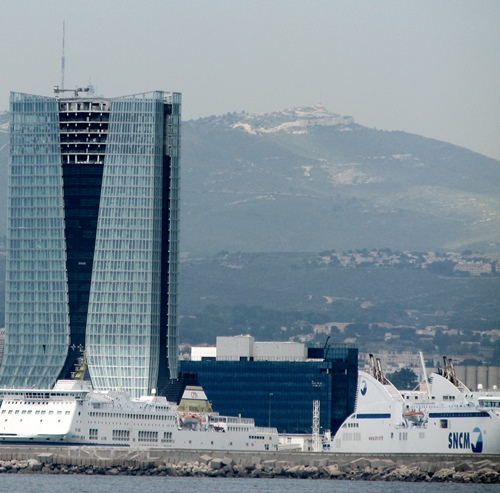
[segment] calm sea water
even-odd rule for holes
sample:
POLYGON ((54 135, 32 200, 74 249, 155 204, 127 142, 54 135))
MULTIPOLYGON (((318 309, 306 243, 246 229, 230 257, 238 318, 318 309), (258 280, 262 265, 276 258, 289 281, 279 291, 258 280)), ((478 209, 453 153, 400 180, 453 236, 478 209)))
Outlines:
POLYGON ((455 493, 500 493, 500 485, 472 485, 460 484, 385 482, 282 479, 186 478, 165 477, 95 476, 75 475, 69 476, 51 475, 0 474, 0 492, 17 493, 95 493, 99 492, 114 493, 245 493, 253 492, 294 493, 455 493))

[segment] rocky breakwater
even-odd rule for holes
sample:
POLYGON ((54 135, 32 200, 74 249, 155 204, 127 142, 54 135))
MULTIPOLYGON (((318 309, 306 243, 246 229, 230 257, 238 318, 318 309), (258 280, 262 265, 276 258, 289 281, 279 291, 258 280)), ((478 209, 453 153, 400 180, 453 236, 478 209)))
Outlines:
POLYGON ((410 459, 361 457, 353 459, 348 456, 331 458, 326 458, 322 455, 315 459, 313 455, 301 457, 299 461, 289 455, 290 459, 245 455, 221 456, 206 454, 184 460, 173 454, 163 458, 147 459, 139 456, 118 463, 108 459, 77 460, 79 461, 58 460, 56 454, 38 454, 35 458, 0 460, 0 473, 13 474, 70 474, 199 477, 281 478, 382 481, 478 483, 500 484, 500 461, 495 458, 480 460, 467 459, 456 461, 418 457, 410 459))

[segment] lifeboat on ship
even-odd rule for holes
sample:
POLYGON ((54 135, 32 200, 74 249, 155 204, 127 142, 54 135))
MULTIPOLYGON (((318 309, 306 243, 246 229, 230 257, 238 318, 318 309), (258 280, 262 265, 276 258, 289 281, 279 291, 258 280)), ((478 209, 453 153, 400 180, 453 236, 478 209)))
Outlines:
POLYGON ((201 416, 191 413, 186 413, 180 416, 180 420, 183 426, 194 426, 198 425, 201 421, 201 416))
POLYGON ((424 413, 419 411, 414 410, 410 410, 406 412, 405 411, 404 416, 409 422, 414 423, 421 423, 424 419, 424 413))

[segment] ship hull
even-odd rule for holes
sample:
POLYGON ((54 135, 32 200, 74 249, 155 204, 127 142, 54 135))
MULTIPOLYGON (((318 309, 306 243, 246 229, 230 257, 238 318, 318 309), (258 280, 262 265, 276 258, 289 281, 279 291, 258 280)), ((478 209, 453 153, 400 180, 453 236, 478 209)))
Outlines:
POLYGON ((423 392, 399 392, 387 380, 382 383, 367 373, 360 372, 358 380, 358 392, 355 412, 346 419, 331 441, 325 444, 326 449, 335 453, 370 454, 430 454, 455 455, 500 454, 500 396, 489 394, 482 395, 458 388, 439 375, 433 375, 431 391, 423 392))
POLYGON ((32 444, 83 445, 138 447, 144 446, 192 450, 231 450, 278 451, 278 434, 276 428, 256 427, 252 419, 223 416, 213 413, 199 414, 199 419, 187 421, 174 404, 169 403, 164 397, 151 396, 133 400, 121 392, 94 392, 89 386, 83 387, 67 383, 51 390, 11 389, 2 391, 3 399, 0 411, 0 444, 32 444))

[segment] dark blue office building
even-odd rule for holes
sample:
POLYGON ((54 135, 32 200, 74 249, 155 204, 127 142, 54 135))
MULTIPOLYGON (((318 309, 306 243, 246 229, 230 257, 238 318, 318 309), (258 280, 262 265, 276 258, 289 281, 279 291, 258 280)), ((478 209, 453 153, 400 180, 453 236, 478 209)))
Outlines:
POLYGON ((179 366, 184 374, 195 373, 215 411, 225 415, 239 415, 254 418, 258 426, 274 426, 282 433, 312 433, 313 400, 320 400, 320 431, 331 430, 333 434, 340 426, 347 416, 353 412, 356 391, 358 360, 358 349, 350 347, 332 346, 328 348, 307 348, 307 358, 302 361, 293 361, 257 360, 251 357, 242 357, 239 361, 204 358, 200 361, 182 361, 179 366))

